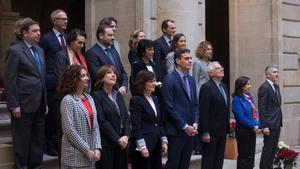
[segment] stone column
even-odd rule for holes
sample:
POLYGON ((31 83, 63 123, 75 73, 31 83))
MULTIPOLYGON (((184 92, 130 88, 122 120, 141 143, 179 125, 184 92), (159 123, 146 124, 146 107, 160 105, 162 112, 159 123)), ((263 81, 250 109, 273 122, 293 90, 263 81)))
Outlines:
POLYGON ((157 36, 155 37, 161 36, 161 22, 165 19, 169 18, 174 20, 177 28, 177 33, 181 33, 185 34, 187 41, 187 48, 191 49, 191 53, 194 58, 194 52, 197 46, 201 41, 205 40, 205 0, 190 0, 186 1, 178 0, 157 0, 157 14, 156 18, 157 22, 157 36))
POLYGON ((15 36, 13 31, 14 29, 15 22, 19 19, 19 14, 15 12, 12 11, 11 6, 11 1, 9 0, 1 0, 0 3, 0 38, 1 36, 0 41, 0 101, 4 101, 4 95, 2 94, 4 89, 2 78, 3 78, 3 73, 5 57, 5 53, 11 43, 15 40, 15 36))

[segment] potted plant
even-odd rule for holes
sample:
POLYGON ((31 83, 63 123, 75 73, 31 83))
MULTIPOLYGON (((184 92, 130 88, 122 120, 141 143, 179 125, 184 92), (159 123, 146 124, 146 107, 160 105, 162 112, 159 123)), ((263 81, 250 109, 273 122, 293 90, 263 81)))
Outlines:
POLYGON ((283 142, 284 141, 280 141, 278 142, 277 151, 275 155, 274 162, 274 169, 291 169, 295 167, 296 167, 297 164, 296 161, 299 154, 299 152, 297 152, 289 148, 290 147, 283 142))
POLYGON ((226 139, 225 155, 224 154, 225 159, 230 159, 234 160, 237 159, 238 154, 237 145, 235 130, 235 127, 236 125, 234 121, 233 120, 230 124, 230 130, 227 140, 226 139))

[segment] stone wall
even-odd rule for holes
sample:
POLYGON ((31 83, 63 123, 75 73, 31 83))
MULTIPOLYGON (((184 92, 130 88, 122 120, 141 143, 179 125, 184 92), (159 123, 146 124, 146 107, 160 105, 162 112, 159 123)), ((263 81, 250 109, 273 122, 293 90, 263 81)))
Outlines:
POLYGON ((269 63, 275 63, 279 65, 280 71, 280 78, 279 82, 283 101, 283 123, 284 127, 282 128, 281 139, 285 141, 289 144, 300 144, 299 136, 300 132, 299 128, 300 88, 299 64, 300 40, 300 0, 253 0, 249 1, 237 0, 232 0, 230 3, 230 62, 231 73, 230 71, 231 89, 232 89, 236 78, 241 75, 245 75, 250 77, 253 85, 252 93, 257 99, 257 90, 259 86, 265 79, 264 72, 264 67, 269 63))

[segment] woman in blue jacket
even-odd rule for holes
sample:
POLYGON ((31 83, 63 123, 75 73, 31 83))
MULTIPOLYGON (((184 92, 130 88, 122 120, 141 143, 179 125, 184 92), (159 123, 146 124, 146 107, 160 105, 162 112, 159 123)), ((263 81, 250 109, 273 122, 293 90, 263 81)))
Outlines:
POLYGON ((256 135, 259 130, 259 118, 257 109, 252 96, 250 93, 251 88, 250 77, 240 76, 235 82, 235 89, 233 95, 232 93, 233 98, 232 105, 232 111, 234 114, 236 121, 236 134, 238 149, 237 169, 253 169, 254 165, 256 140, 256 135))

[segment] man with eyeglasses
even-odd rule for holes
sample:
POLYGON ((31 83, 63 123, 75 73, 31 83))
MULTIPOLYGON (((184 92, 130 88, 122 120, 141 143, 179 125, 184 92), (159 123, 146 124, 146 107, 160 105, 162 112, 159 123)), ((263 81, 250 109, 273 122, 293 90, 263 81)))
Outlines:
POLYGON ((53 11, 50 15, 50 19, 53 26, 52 30, 42 36, 39 45, 44 49, 46 62, 46 76, 47 96, 47 100, 49 108, 49 113, 47 114, 46 121, 45 135, 46 137, 46 154, 54 156, 58 156, 58 144, 57 140, 59 132, 56 128, 60 128, 58 123, 60 118, 57 119, 59 108, 55 103, 55 89, 57 84, 57 80, 54 75, 54 71, 56 59, 56 53, 66 47, 66 43, 67 37, 65 30, 67 29, 68 19, 66 12, 60 9, 58 9, 53 11))
POLYGON ((224 160, 224 155, 226 140, 226 135, 229 130, 229 104, 228 96, 229 96, 227 88, 222 82, 224 75, 224 69, 219 62, 215 61, 208 65, 208 73, 211 79, 205 83, 201 87, 199 97, 200 120, 199 125, 199 132, 203 142, 203 147, 201 168, 206 169, 222 169, 224 160))

